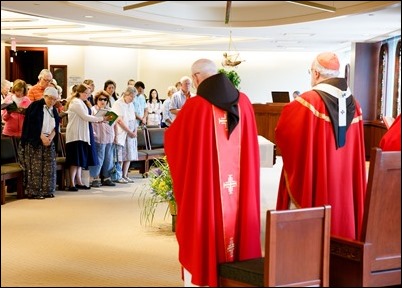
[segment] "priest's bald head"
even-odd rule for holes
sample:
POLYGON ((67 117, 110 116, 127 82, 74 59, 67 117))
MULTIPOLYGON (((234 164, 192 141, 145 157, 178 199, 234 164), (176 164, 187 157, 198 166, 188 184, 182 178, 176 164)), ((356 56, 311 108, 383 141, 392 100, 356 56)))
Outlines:
POLYGON ((213 61, 209 59, 200 59, 196 61, 192 64, 191 71, 194 87, 197 88, 201 82, 202 82, 207 78, 218 73, 217 67, 213 61))
POLYGON ((331 52, 324 52, 317 55, 312 63, 311 68, 309 71, 311 76, 311 86, 314 86, 322 81, 327 79, 332 78, 338 77, 340 65, 338 57, 335 53, 331 52))

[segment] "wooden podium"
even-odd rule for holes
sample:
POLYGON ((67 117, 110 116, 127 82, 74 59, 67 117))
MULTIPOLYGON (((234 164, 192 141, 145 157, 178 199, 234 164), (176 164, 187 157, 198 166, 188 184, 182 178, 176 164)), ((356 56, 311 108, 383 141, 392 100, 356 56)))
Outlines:
MULTIPOLYGON (((257 127, 258 131, 258 135, 260 135, 264 137, 276 145, 275 137, 275 129, 284 106, 288 103, 268 103, 266 104, 253 104, 257 127)), ((281 155, 280 149, 276 146, 276 155, 281 155)))

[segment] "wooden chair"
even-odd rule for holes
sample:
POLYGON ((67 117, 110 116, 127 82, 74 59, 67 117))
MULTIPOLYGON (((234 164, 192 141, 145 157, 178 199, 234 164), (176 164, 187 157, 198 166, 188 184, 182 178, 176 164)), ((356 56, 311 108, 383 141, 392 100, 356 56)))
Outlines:
POLYGON ((369 172, 364 211, 362 233, 360 241, 331 236, 330 249, 330 285, 338 287, 342 286, 349 287, 358 286, 362 287, 371 286, 389 286, 401 284, 401 152, 384 152, 379 148, 371 149, 369 172))
POLYGON ((272 210, 267 210, 265 256, 266 257, 229 263, 219 264, 219 279, 221 287, 260 287, 283 286, 289 287, 304 286, 329 286, 329 254, 331 206, 276 211, 272 210))
POLYGON ((1 138, 1 205, 5 204, 6 186, 6 180, 13 179, 17 179, 17 198, 20 199, 24 198, 23 179, 23 171, 17 160, 17 154, 14 141, 11 137, 3 136, 1 138))

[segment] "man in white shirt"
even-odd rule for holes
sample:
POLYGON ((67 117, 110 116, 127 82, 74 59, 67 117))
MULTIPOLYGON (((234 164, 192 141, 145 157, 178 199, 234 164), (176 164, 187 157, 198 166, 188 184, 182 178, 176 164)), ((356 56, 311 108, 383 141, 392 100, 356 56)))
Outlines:
POLYGON ((173 120, 175 119, 182 106, 185 104, 186 100, 192 96, 194 95, 190 92, 190 88, 192 84, 192 80, 191 78, 187 76, 183 76, 180 80, 181 85, 181 89, 175 93, 173 95, 171 99, 169 107, 169 111, 173 114, 173 120))

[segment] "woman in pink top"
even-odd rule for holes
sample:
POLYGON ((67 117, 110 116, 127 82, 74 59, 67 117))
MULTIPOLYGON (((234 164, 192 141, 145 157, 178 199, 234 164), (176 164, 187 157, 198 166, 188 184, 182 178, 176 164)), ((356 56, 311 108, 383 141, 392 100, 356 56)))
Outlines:
POLYGON ((31 100, 26 96, 28 90, 26 82, 20 79, 15 80, 10 94, 4 100, 5 103, 10 103, 14 102, 16 105, 12 104, 5 109, 2 110, 2 118, 5 123, 3 130, 3 135, 21 137, 22 129, 23 124, 25 116, 25 109, 31 104, 31 100))

